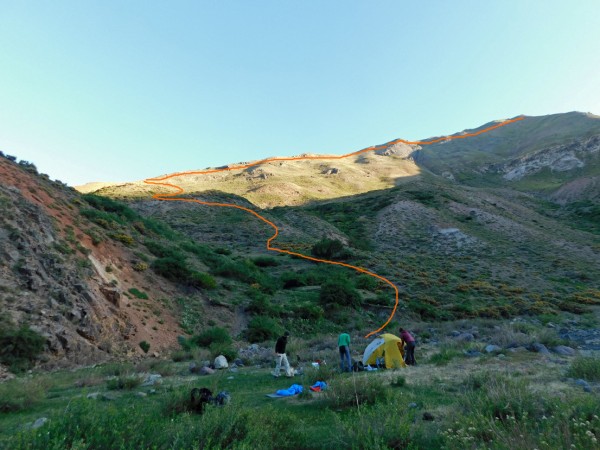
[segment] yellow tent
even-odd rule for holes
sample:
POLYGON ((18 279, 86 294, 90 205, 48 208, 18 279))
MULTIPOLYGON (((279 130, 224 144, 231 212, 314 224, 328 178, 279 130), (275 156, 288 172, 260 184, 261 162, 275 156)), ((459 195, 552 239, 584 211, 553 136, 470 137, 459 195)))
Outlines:
POLYGON ((391 334, 383 334, 370 343, 365 350, 363 357, 363 365, 376 365, 376 358, 384 357, 386 369, 395 368, 406 367, 403 357, 404 354, 402 340, 398 337, 391 334))

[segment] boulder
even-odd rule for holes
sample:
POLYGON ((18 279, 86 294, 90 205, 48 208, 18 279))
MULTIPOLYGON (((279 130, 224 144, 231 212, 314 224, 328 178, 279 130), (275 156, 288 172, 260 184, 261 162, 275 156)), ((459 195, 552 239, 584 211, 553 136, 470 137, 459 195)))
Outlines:
POLYGON ((159 374, 149 374, 144 381, 141 386, 145 387, 146 386, 152 386, 161 380, 162 376, 159 374))
POLYGON ((538 343, 532 343, 528 348, 529 351, 545 354, 550 354, 549 350, 547 348, 544 344, 538 343))
POLYGON ((463 352, 468 357, 476 357, 483 356, 483 353, 482 353, 477 350, 471 349, 463 352))
POLYGON ((470 342, 474 340, 474 336, 472 333, 468 333, 464 332, 465 333, 461 333, 455 338, 458 340, 466 342, 470 342))
POLYGON ((118 308, 120 308, 121 294, 119 290, 115 288, 111 287, 103 286, 99 288, 101 289, 100 290, 107 300, 111 303, 118 308))
POLYGON ((568 356, 573 356, 577 353, 576 352, 573 348, 566 346, 559 345, 552 348, 552 351, 558 354, 568 356))
POLYGON ((215 372, 215 370, 207 366, 201 367, 198 373, 201 375, 207 375, 214 374, 215 372))
POLYGON ((214 365, 215 369, 223 369, 228 368, 228 364, 227 360, 224 355, 220 355, 216 357, 214 361, 214 365))
POLYGON ((500 347, 496 345, 490 344, 485 347, 486 354, 487 353, 491 353, 499 351, 503 350, 500 347))
POLYGON ((42 427, 49 419, 45 417, 43 417, 38 419, 32 424, 31 428, 33 429, 36 429, 42 427))

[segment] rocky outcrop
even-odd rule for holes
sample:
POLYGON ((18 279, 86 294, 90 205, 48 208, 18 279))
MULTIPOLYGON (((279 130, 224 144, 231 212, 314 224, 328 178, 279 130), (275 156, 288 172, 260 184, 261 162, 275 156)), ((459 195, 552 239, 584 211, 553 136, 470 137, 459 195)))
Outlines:
POLYGON ((595 136, 591 138, 575 140, 566 144, 555 145, 538 150, 504 163, 491 165, 482 168, 482 172, 488 172, 501 173, 504 179, 508 181, 516 181, 539 172, 543 169, 547 168, 554 172, 564 172, 584 167, 588 159, 594 155, 600 153, 600 136, 595 136))

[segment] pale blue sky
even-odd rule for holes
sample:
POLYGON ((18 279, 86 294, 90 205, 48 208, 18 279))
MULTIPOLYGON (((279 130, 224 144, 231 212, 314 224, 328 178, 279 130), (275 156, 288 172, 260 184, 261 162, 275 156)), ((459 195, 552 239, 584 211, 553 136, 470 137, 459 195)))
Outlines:
POLYGON ((419 139, 475 127, 491 120, 520 115, 541 115, 575 110, 600 114, 600 1, 515 0, 511 1, 282 1, 83 1, 29 2, 0 0, 0 150, 34 162, 40 171, 73 185, 91 181, 124 181, 266 157, 311 153, 345 153, 398 138, 419 139))

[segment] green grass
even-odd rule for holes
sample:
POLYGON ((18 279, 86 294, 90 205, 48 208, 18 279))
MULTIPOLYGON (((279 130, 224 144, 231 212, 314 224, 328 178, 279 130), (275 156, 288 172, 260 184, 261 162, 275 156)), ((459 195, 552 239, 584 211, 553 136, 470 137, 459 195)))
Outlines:
POLYGON ((596 357, 585 357, 581 356, 574 359, 567 373, 568 376, 575 378, 580 378, 589 381, 600 381, 600 359, 596 357))
POLYGON ((539 393, 541 375, 558 383, 562 374, 547 371, 543 365, 529 367, 527 376, 516 376, 518 365, 502 373, 486 365, 494 362, 485 360, 477 366, 477 371, 461 370, 451 361, 441 370, 427 362, 419 373, 414 368, 370 373, 338 374, 335 365, 308 370, 302 377, 275 379, 269 375, 270 368, 243 367, 236 373, 222 371, 202 378, 186 373, 187 363, 149 360, 137 366, 114 364, 72 371, 37 374, 0 384, 0 400, 18 405, 0 410, 0 447, 21 449, 104 448, 190 448, 304 448, 308 449, 395 448, 429 449, 434 448, 544 448, 543 442, 552 443, 546 448, 595 448, 592 436, 598 438, 600 406, 591 396, 571 391, 568 396, 548 390, 539 393), (202 416, 190 409, 189 392, 194 387, 207 387, 215 393, 226 389, 232 397, 231 405, 223 407, 208 406, 202 416), (295 383, 308 387, 318 380, 326 380, 330 388, 323 393, 282 400, 271 400, 264 395, 295 383), (141 378, 139 372, 162 370, 163 384, 145 388, 125 380, 141 378), (22 424, 47 416, 49 422, 38 430, 27 430, 22 424), (436 419, 429 423, 421 418, 427 410, 436 419), (447 371, 454 374, 451 380, 437 378, 447 371), (87 398, 90 392, 101 392, 97 399, 87 398), (148 393, 145 397, 137 396, 136 391, 148 393), (106 376, 117 376, 103 382, 106 376))

